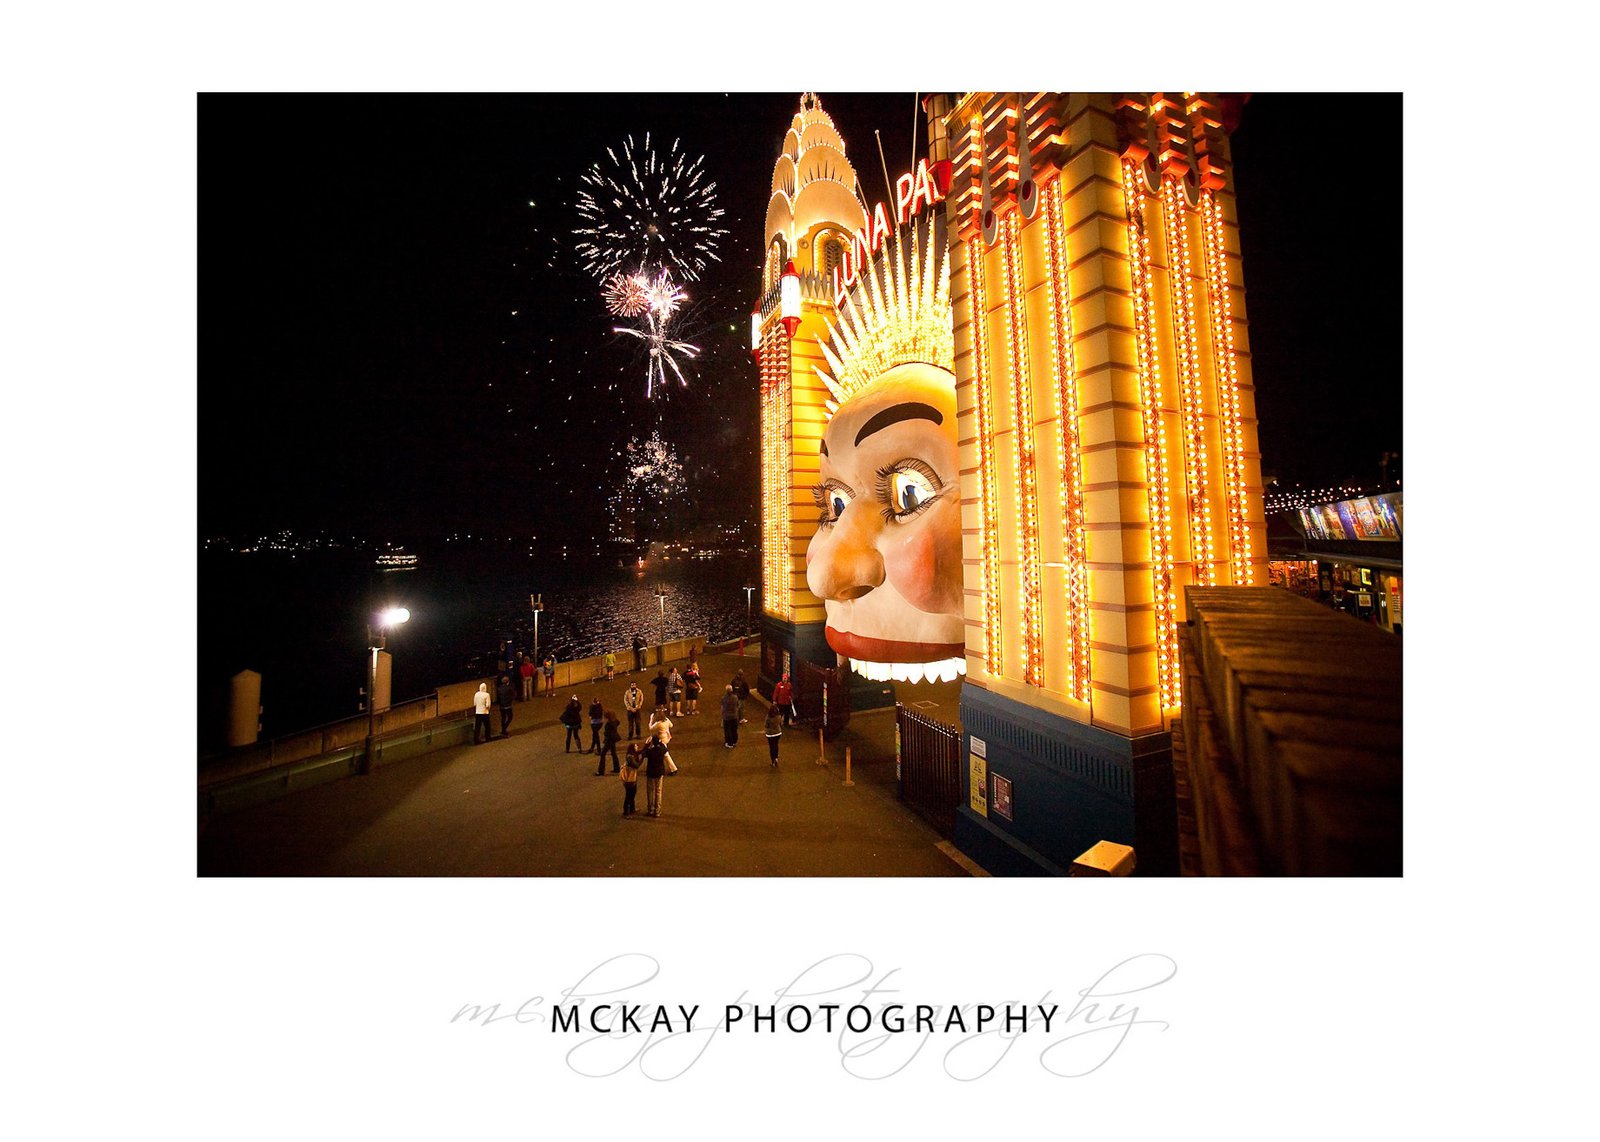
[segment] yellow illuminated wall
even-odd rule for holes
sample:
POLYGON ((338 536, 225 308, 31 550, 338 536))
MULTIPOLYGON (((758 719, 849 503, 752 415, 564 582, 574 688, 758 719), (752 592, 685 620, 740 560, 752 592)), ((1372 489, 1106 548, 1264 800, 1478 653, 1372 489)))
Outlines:
POLYGON ((945 121, 954 169, 948 209, 962 475, 968 683, 1129 736, 1160 730, 1180 700, 1176 638, 1185 584, 1247 584, 1267 581, 1261 482, 1237 226, 1221 97, 1201 94, 972 93, 957 101, 945 121))
POLYGON ((809 541, 817 529, 818 512, 809 490, 819 481, 819 446, 826 420, 823 404, 830 396, 815 370, 825 364, 819 343, 828 336, 834 313, 829 259, 831 243, 838 242, 833 255, 866 220, 858 198, 855 172, 845 155, 844 143, 817 97, 807 93, 791 123, 775 168, 766 219, 766 262, 763 269, 760 330, 763 606, 769 616, 798 625, 825 622, 824 604, 807 589, 804 558, 809 541), (801 278, 802 319, 791 342, 781 321, 778 280, 787 261, 792 259, 801 278))

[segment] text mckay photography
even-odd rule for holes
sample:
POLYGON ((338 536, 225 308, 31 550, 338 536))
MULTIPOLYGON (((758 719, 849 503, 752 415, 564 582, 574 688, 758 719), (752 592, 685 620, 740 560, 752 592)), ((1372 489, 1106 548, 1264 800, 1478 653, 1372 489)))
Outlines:
POLYGON ((1047 982, 1020 994, 1015 984, 975 975, 974 995, 920 996, 913 974, 852 952, 827 956, 789 975, 788 982, 766 990, 740 980, 737 991, 719 998, 670 994, 660 959, 636 951, 609 957, 565 987, 517 998, 468 1000, 446 1017, 455 1027, 531 1031, 555 1046, 566 1066, 582 1076, 600 1078, 636 1073, 657 1081, 675 1079, 722 1053, 787 1050, 799 1042, 863 1081, 889 1079, 914 1067, 936 1067, 952 1080, 976 1081, 1005 1066, 1033 1065, 1058 1078, 1082 1078, 1100 1071, 1135 1038, 1143 1040, 1169 1028, 1160 1011, 1161 992, 1177 975, 1177 962, 1162 953, 1138 953, 1067 987, 1047 982))

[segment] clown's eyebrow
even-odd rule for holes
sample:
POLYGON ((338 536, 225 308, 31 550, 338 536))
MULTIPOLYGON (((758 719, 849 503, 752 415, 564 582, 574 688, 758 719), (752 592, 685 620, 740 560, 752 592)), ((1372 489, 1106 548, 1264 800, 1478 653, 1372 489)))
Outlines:
POLYGON ((892 406, 871 417, 862 427, 855 438, 855 443, 858 447, 862 440, 869 435, 891 424, 910 419, 927 419, 937 425, 942 424, 942 412, 929 405, 918 402, 909 402, 892 406))

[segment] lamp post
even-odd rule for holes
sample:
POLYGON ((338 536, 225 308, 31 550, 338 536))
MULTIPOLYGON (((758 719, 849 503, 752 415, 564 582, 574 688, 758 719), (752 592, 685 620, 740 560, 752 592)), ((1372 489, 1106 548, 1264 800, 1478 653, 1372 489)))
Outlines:
POLYGON ((752 585, 745 585, 743 589, 747 596, 747 618, 746 631, 741 635, 740 644, 740 656, 743 657, 745 640, 751 630, 753 622, 753 593, 757 588, 752 585))
POLYGON ((667 594, 663 588, 658 586, 655 592, 657 598, 660 605, 661 615, 661 633, 662 655, 664 662, 665 648, 667 640, 666 635, 665 602, 667 594))
POLYGON ((538 627, 540 614, 544 608, 542 602, 542 594, 530 595, 530 601, 533 613, 534 622, 533 633, 533 660, 537 671, 541 660, 538 653, 539 641, 538 627))
POLYGON ((375 708, 378 653, 386 648, 386 637, 389 629, 402 624, 409 619, 411 613, 404 607, 394 607, 374 616, 374 621, 369 621, 367 628, 369 656, 368 663, 367 707, 367 731, 364 750, 358 772, 363 775, 370 773, 372 768, 375 731, 375 708))

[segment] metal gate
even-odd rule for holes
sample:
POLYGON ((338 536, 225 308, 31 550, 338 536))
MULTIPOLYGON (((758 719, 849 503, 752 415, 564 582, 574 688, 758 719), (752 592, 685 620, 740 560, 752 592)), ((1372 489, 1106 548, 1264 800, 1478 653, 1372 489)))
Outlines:
POLYGON ((797 676, 792 679, 795 689, 795 704, 799 717, 814 728, 820 725, 827 740, 831 740, 846 727, 850 714, 850 680, 846 670, 825 668, 809 662, 802 662, 797 676))
POLYGON ((961 733, 958 727, 932 719, 902 705, 896 704, 896 768, 900 797, 948 837, 953 834, 956 810, 962 796, 960 763, 961 733))

